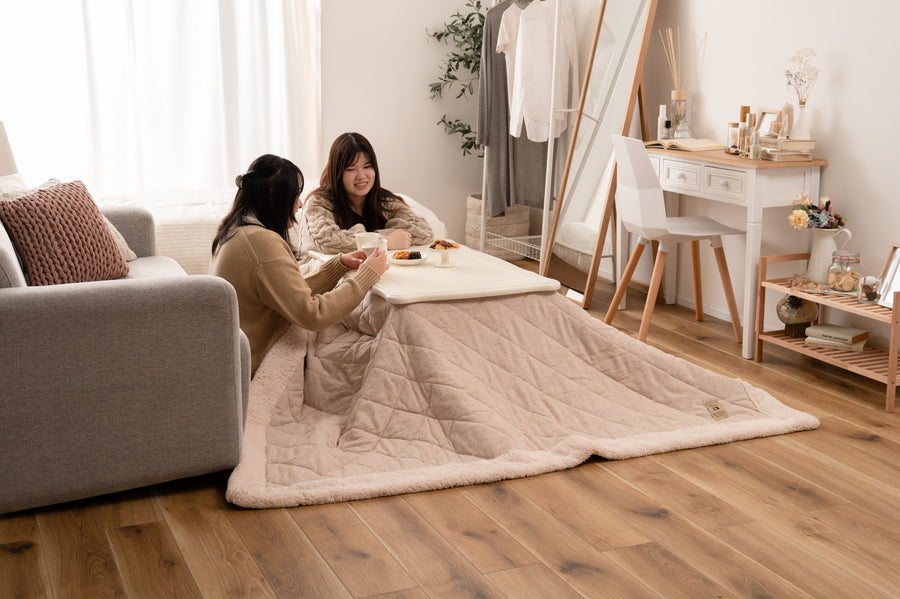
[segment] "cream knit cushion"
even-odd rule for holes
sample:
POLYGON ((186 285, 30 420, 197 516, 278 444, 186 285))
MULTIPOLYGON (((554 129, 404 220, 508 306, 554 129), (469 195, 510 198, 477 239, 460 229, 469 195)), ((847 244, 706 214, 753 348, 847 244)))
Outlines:
POLYGON ((0 202, 0 217, 21 259, 31 285, 44 285, 114 279, 127 276, 129 269, 97 206, 82 182, 76 181, 38 190, 13 200, 0 202))

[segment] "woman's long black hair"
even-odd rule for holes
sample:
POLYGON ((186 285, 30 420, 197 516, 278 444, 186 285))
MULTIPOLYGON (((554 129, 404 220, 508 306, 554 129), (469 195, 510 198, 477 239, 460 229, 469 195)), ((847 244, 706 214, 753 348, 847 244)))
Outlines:
POLYGON ((402 199, 381 186, 380 174, 375 153, 372 145, 362 134, 354 132, 342 134, 336 138, 331 147, 328 160, 320 180, 320 186, 312 193, 328 197, 332 202, 336 225, 343 229, 347 229, 357 222, 352 213, 351 202, 344 188, 342 179, 343 171, 354 163, 360 155, 364 155, 372 165, 375 172, 375 182, 365 199, 362 217, 367 231, 373 231, 385 228, 387 220, 383 210, 383 203, 389 199, 402 199))
POLYGON ((243 224, 248 217, 257 219, 264 227, 277 233, 290 245, 288 233, 290 222, 296 223, 294 205, 303 188, 303 175, 299 168, 289 160, 267 153, 254 160, 247 172, 236 177, 235 181, 238 187, 231 210, 219 225, 212 247, 213 254, 227 239, 232 228, 243 224))

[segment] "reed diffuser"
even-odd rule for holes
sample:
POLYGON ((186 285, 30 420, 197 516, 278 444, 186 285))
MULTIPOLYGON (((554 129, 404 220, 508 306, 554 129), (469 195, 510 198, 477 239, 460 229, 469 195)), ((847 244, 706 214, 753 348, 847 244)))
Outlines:
POLYGON ((680 30, 676 29, 673 35, 673 28, 667 28, 664 36, 662 30, 658 31, 667 63, 673 83, 674 88, 671 93, 670 119, 675 138, 689 138, 693 136, 690 126, 687 104, 687 95, 684 85, 689 77, 699 55, 700 50, 705 42, 707 35, 705 33, 686 72, 682 72, 680 30))

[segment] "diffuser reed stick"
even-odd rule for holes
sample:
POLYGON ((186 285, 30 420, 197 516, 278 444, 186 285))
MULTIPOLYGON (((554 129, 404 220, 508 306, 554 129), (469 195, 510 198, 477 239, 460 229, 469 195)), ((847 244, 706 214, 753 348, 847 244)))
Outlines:
POLYGON ((708 34, 704 34, 692 60, 683 78, 681 68, 681 54, 680 29, 676 29, 674 36, 672 28, 666 28, 665 37, 661 30, 658 31, 667 63, 675 90, 682 90, 691 73, 700 51, 706 39, 708 34))

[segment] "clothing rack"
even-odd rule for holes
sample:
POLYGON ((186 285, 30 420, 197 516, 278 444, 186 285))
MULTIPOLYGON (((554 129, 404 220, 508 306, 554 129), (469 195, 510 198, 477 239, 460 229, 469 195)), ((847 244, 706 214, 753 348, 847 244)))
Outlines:
MULTIPOLYGON (((545 169, 541 234, 516 237, 508 237, 487 231, 488 205, 488 155, 491 150, 489 146, 485 146, 484 151, 485 155, 482 182, 481 231, 479 249, 483 251, 489 245, 539 262, 539 267, 543 270, 544 260, 549 260, 550 252, 547 247, 553 207, 556 199, 554 192, 554 167, 559 158, 557 154, 557 139, 553 134, 553 116, 562 113, 576 113, 578 109, 566 106, 562 107, 556 106, 556 87, 559 81, 557 70, 557 60, 560 47, 560 12, 562 3, 575 0, 557 0, 554 12, 553 45, 547 150, 545 169)), ((490 3, 492 8, 500 3, 496 0, 490 3)), ((573 129, 567 126, 567 134, 573 129)), ((572 77, 577 77, 579 73, 573 73, 572 77)))

